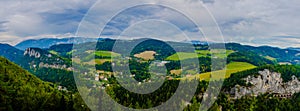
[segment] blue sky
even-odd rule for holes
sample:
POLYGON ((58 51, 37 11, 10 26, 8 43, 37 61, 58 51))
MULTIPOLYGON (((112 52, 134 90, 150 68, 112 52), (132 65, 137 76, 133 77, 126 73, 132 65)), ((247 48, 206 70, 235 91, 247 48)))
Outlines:
MULTIPOLYGON (((225 42, 237 42, 252 45, 268 45, 284 47, 300 47, 300 13, 297 11, 300 10, 300 0, 235 0, 198 0, 206 6, 215 18, 224 36, 225 42)), ((0 3, 0 43, 8 43, 13 45, 23 40, 35 38, 50 37, 70 37, 74 35, 80 22, 90 8, 97 0, 50 0, 46 1, 42 0, 29 1, 25 0, 14 0, 6 1, 2 0, 0 3)), ((192 33, 196 31, 193 26, 181 19, 177 19, 181 15, 163 8, 144 7, 138 10, 128 10, 116 18, 113 22, 109 23, 107 35, 113 34, 130 25, 129 23, 137 19, 153 18, 160 19, 166 19, 182 25, 179 28, 187 33, 192 33)), ((110 12, 109 8, 118 6, 122 1, 110 0, 112 1, 116 1, 115 5, 104 7, 106 10, 99 10, 99 14, 111 13, 110 12)), ((196 0, 179 0, 173 2, 184 2, 193 4, 196 0)), ((166 30, 166 34, 176 33, 175 30, 166 30)), ((189 7, 191 11, 199 9, 196 7, 189 7)), ((134 26, 131 30, 136 29, 140 29, 143 27, 134 26)), ((161 30, 167 27, 161 26, 161 30)))

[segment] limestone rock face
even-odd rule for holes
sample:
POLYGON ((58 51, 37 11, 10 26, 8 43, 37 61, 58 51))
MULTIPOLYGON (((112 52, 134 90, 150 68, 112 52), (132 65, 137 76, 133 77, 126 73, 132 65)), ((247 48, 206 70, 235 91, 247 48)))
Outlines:
POLYGON ((44 68, 61 69, 71 71, 74 69, 65 61, 59 57, 52 54, 45 50, 37 48, 27 48, 24 52, 24 57, 26 57, 26 61, 30 66, 30 68, 44 68))
POLYGON ((35 51, 35 50, 31 48, 27 48, 24 53, 24 55, 29 55, 31 58, 32 56, 36 58, 40 58, 41 56, 41 54, 37 51, 35 51))
POLYGON ((291 95, 295 93, 300 92, 300 82, 296 76, 292 76, 292 80, 285 83, 283 83, 283 79, 281 78, 281 74, 276 72, 271 72, 267 69, 263 70, 265 71, 258 71, 259 75, 255 77, 256 76, 249 76, 246 78, 243 79, 246 81, 246 84, 250 83, 253 86, 248 87, 237 85, 233 88, 231 90, 232 93, 234 93, 234 98, 238 99, 239 98, 246 95, 256 96, 260 94, 270 93, 271 94, 291 94, 291 95))

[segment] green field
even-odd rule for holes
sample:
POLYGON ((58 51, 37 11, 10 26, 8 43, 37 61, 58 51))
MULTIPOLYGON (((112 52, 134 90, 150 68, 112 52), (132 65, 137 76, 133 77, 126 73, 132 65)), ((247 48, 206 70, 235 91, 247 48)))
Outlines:
POLYGON ((111 59, 95 59, 95 63, 98 64, 102 64, 106 62, 111 62, 111 59))
POLYGON ((114 52, 108 51, 96 51, 95 54, 96 56, 109 57, 116 57, 121 55, 119 54, 114 52))
POLYGON ((54 51, 55 50, 50 50, 49 53, 56 55, 58 55, 58 52, 54 51))
POLYGON ((86 62, 91 60, 92 58, 96 56, 101 57, 105 57, 103 58, 108 59, 112 57, 117 57, 122 55, 119 54, 114 52, 108 51, 91 51, 93 52, 90 51, 86 53, 91 53, 83 59, 83 61, 87 61, 86 62))
MULTIPOLYGON (((200 57, 207 57, 211 56, 211 51, 207 50, 196 50, 195 53, 183 52, 179 52, 168 57, 165 59, 168 60, 175 61, 188 59, 200 57)), ((224 58, 225 56, 225 55, 221 54, 219 54, 221 53, 217 51, 219 50, 214 50, 216 51, 212 53, 214 53, 216 57, 220 58, 224 58)), ((235 51, 231 50, 226 50, 226 55, 227 56, 235 51)))
POLYGON ((231 74, 242 71, 252 69, 257 67, 253 65, 245 62, 232 62, 226 65, 227 69, 226 70, 222 70, 211 72, 204 73, 194 76, 187 78, 189 79, 196 78, 194 77, 199 78, 201 79, 199 80, 204 80, 209 81, 209 80, 212 76, 214 79, 218 79, 223 78, 222 75, 222 73, 226 72, 225 78, 231 77, 230 76, 231 74), (213 74, 213 75, 210 74, 214 73, 213 74))
POLYGON ((277 59, 270 56, 265 56, 265 58, 269 60, 274 61, 277 59))
POLYGON ((68 55, 72 55, 75 51, 76 53, 76 50, 72 50, 72 51, 65 53, 68 55))
POLYGON ((166 60, 169 60, 174 61, 188 59, 193 58, 197 58, 197 54, 193 53, 179 52, 177 53, 172 55, 166 58, 166 60))

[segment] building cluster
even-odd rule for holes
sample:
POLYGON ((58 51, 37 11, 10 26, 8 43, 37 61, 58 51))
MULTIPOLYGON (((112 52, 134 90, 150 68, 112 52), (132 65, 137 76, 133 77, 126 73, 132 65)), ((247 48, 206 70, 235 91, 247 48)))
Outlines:
POLYGON ((61 86, 57 86, 57 89, 61 91, 68 91, 66 87, 61 86))
POLYGON ((152 63, 156 66, 157 66, 161 67, 166 65, 164 64, 171 63, 169 61, 155 61, 152 63))
POLYGON ((71 71, 73 71, 73 68, 71 67, 67 67, 67 65, 63 64, 65 65, 53 64, 49 64, 41 62, 39 65, 39 68, 47 68, 60 69, 71 71))

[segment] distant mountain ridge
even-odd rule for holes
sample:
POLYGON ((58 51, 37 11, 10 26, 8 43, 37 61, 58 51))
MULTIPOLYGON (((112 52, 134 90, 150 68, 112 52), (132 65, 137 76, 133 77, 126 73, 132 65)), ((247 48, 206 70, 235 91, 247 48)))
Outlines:
POLYGON ((292 50, 300 51, 300 48, 294 48, 290 47, 292 48, 286 48, 292 50))
POLYGON ((229 50, 233 50, 238 51, 244 53, 248 53, 250 52, 255 53, 263 57, 267 58, 271 60, 275 60, 278 62, 285 62, 293 64, 300 64, 300 51, 291 49, 282 49, 277 47, 265 46, 261 46, 257 47, 246 45, 242 45, 238 43, 227 43, 226 45, 226 49, 229 50))
MULTIPOLYGON (((72 37, 74 38, 65 38, 61 39, 55 38, 47 38, 35 40, 27 40, 22 42, 15 46, 17 48, 11 47, 10 48, 7 44, 2 47, 1 53, 0 55, 2 55, 13 61, 18 57, 15 57, 21 55, 22 51, 28 48, 38 48, 49 51, 52 51, 60 56, 67 58, 70 58, 71 54, 71 52, 73 49, 73 44, 79 44, 79 46, 85 47, 90 48, 88 47, 95 48, 91 46, 92 44, 97 42, 98 41, 96 48, 98 50, 111 51, 112 47, 113 47, 116 40, 112 39, 106 39, 100 38, 99 40, 95 38, 90 38, 76 37, 78 38, 72 37), (22 50, 17 50, 16 48, 22 49, 22 50), (10 49, 8 51, 7 48, 8 48, 10 49), (2 51, 6 50, 6 52, 2 51)), ((250 52, 273 61, 280 63, 296 64, 300 64, 300 53, 299 48, 292 48, 282 49, 277 47, 265 46, 260 46, 258 47, 246 45, 242 45, 238 43, 226 43, 226 49, 229 50, 233 50, 237 52, 244 53, 250 52)), ((204 42, 193 40, 194 41, 190 41, 196 48, 201 46, 200 50, 209 50, 208 44, 204 42)), ((129 45, 133 42, 147 40, 145 37, 144 39, 128 40, 121 40, 125 45, 123 46, 129 45)), ((186 42, 167 42, 170 43, 174 44, 177 46, 181 46, 182 44, 186 44, 186 42)), ((156 41, 153 38, 152 41, 156 41)), ((124 51, 128 51, 125 48, 124 51)), ((214 44, 219 44, 217 43, 211 43, 214 44)), ((94 49, 90 49, 88 50, 92 50, 94 49)), ((145 43, 148 44, 150 43, 145 43)))
POLYGON ((100 40, 103 38, 92 38, 76 37, 73 37, 69 38, 49 38, 35 39, 31 39, 23 41, 16 45, 14 46, 17 48, 21 50, 24 50, 28 48, 39 48, 44 49, 49 48, 54 45, 61 44, 73 44, 71 43, 77 44, 89 42, 97 42, 95 41, 100 40))
POLYGON ((23 55, 24 51, 18 49, 8 44, 1 44, 0 42, 0 56, 3 56, 8 59, 14 62, 16 62, 23 59, 23 55))
POLYGON ((197 40, 189 40, 191 41, 187 40, 181 41, 184 43, 189 43, 195 45, 207 45, 211 43, 209 42, 197 40))

